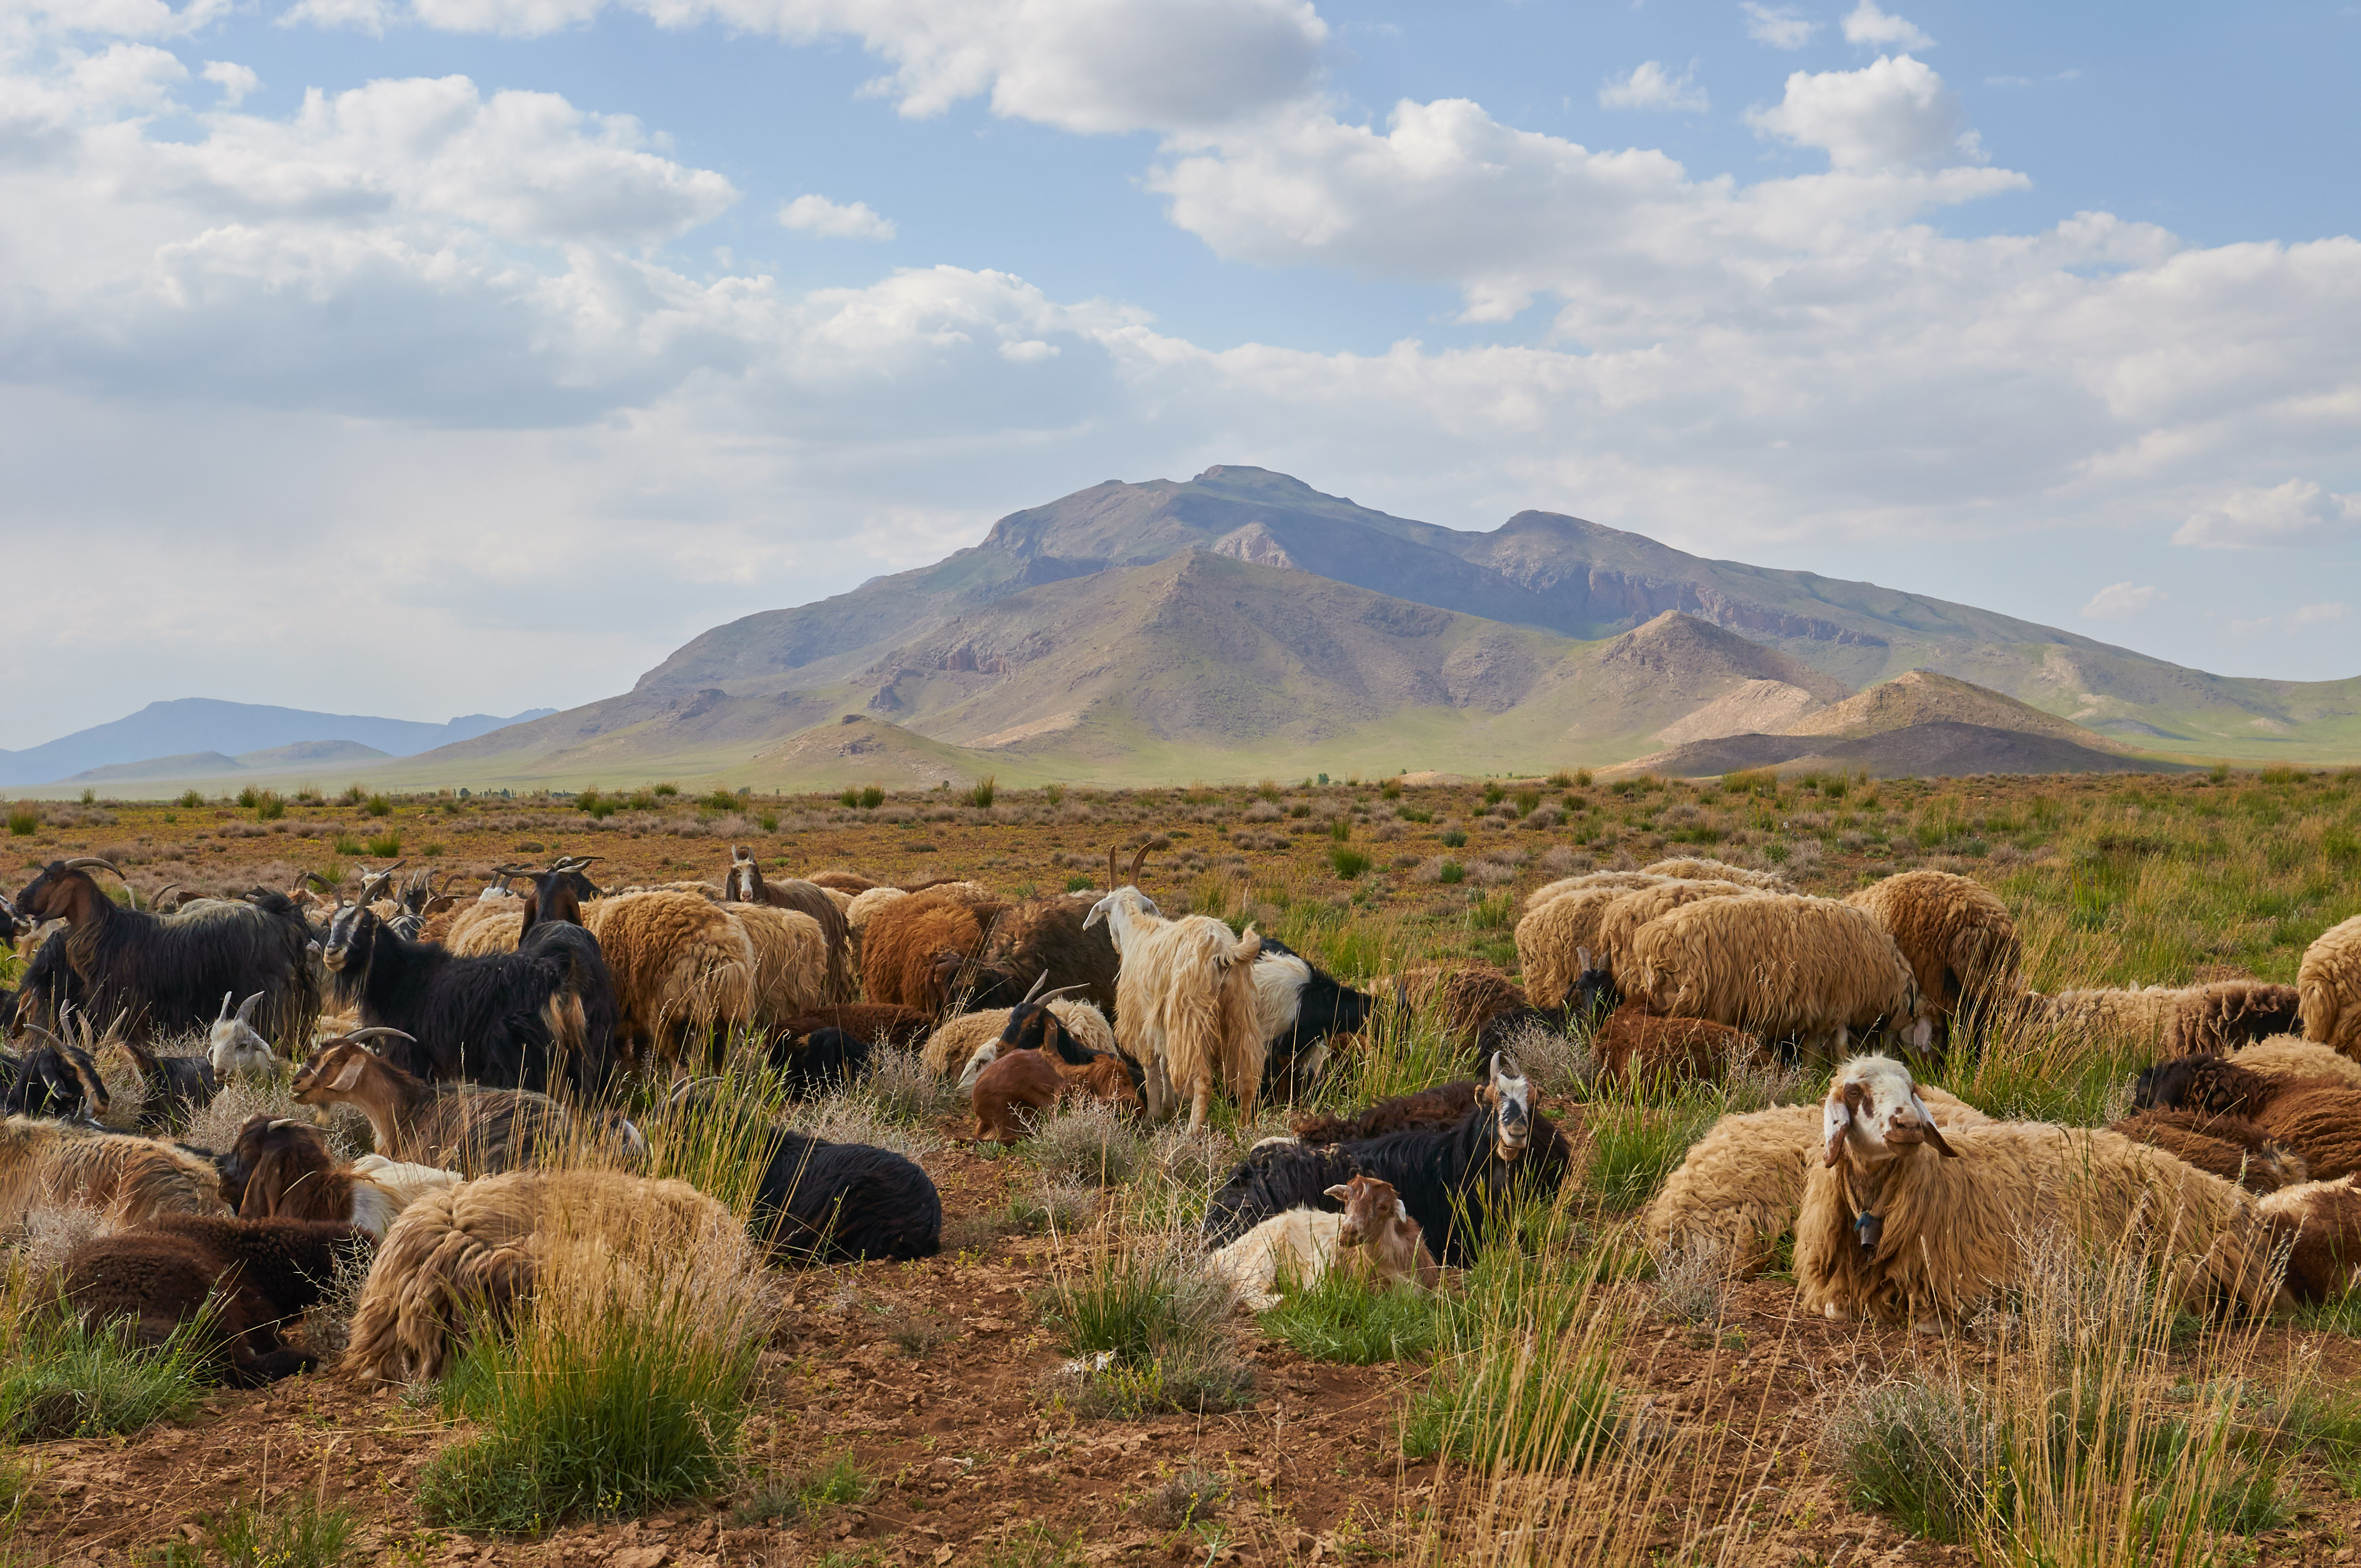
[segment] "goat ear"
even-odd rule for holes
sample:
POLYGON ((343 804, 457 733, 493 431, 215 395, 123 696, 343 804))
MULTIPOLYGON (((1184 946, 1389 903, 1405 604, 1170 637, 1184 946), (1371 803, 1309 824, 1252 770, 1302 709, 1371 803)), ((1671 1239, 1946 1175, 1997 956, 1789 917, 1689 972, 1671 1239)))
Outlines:
POLYGON ((1341 1202, 1349 1201, 1353 1191, 1348 1184, 1337 1184, 1325 1189, 1323 1195, 1336 1200, 1341 1202))
POLYGON ((1594 968, 1592 954, 1588 947, 1577 946, 1578 972, 1587 972, 1594 968))
POLYGON ((343 1092, 351 1091, 359 1080, 368 1067, 366 1058, 357 1056, 346 1063, 329 1086, 335 1091, 343 1092))
POLYGON ((1824 1105, 1823 1127, 1824 1140, 1823 1158, 1826 1166, 1836 1167, 1842 1158, 1844 1138, 1852 1120, 1852 1108, 1840 1092, 1833 1089, 1824 1105))

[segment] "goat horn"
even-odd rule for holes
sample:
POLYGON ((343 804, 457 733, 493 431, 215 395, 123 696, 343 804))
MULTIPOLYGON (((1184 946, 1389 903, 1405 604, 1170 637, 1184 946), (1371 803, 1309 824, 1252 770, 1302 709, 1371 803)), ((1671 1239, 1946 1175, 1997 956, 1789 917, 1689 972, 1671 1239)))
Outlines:
POLYGON ((1110 844, 1108 851, 1108 891, 1112 892, 1121 884, 1118 879, 1118 850, 1116 846, 1110 844))
POLYGON ((368 1026, 354 1031, 343 1037, 347 1041, 358 1042, 370 1038, 384 1036, 396 1037, 413 1044, 417 1043, 415 1036, 404 1031, 389 1026, 368 1026))
POLYGON ((232 1002, 235 994, 233 990, 225 992, 220 1011, 214 1022, 218 1024, 227 1020, 231 1014, 232 1002))
POLYGON ((1046 967, 1038 975, 1025 996, 1020 1005, 1030 1004, 1038 997, 1049 977, 1046 967))
POLYGON ((1055 1000, 1078 992, 1087 991, 1089 987, 1088 981, 1060 987, 1045 993, 1038 999, 1045 1004, 1055 1000))
POLYGON ((684 1078, 677 1081, 667 1094, 664 1104, 667 1111, 675 1109, 692 1092, 705 1085, 719 1083, 724 1080, 718 1077, 684 1078))
POLYGON ((181 888, 182 884, 174 883, 165 884, 151 896, 150 908, 160 905, 166 894, 181 888))
POLYGON ((1144 843, 1134 855, 1126 882, 1131 885, 1137 886, 1142 869, 1149 854, 1149 847, 1144 843))
POLYGON ((306 871, 303 874, 302 881, 313 883, 322 888, 331 892, 336 891, 337 884, 329 881, 321 873, 315 871, 306 871))
POLYGON ((93 867, 102 868, 122 879, 126 875, 114 862, 103 857, 92 856, 81 856, 65 860, 61 868, 68 871, 87 869, 93 867))
POLYGON ((239 1022, 250 1024, 252 1010, 266 993, 258 991, 246 999, 239 1007, 236 1015, 239 1022))

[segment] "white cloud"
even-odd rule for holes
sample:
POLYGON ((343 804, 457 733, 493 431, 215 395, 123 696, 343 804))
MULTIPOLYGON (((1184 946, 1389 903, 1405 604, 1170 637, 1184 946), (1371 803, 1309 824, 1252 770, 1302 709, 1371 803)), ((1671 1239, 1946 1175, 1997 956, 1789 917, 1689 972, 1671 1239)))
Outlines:
POLYGON ((2290 623, 2296 626, 2307 626, 2325 624, 2340 620, 2347 613, 2348 607, 2339 602, 2323 602, 2299 607, 2289 614, 2290 623))
POLYGON ((1880 49, 1923 49, 1934 47, 1935 40, 1915 25, 1897 15, 1886 14, 1872 0, 1861 0, 1856 8, 1842 19, 1842 33, 1849 42, 1880 49))
POLYGON ((987 96, 995 114, 1082 132, 1185 131, 1221 126, 1307 96, 1317 87, 1319 55, 1329 31, 1310 0, 301 0, 291 18, 379 30, 393 20, 445 30, 533 37, 588 23, 610 4, 674 28, 712 24, 793 41, 853 37, 894 68, 873 86, 913 117, 938 115, 966 97, 987 96))
POLYGON ((1909 55, 1882 58, 1861 71, 1790 74, 1781 104, 1770 109, 1750 111, 1746 119, 1761 134, 1826 150, 1836 170, 1872 170, 1937 164, 1973 153, 1973 141, 1964 141, 1960 103, 1937 72, 1909 55))
POLYGON ((2082 617, 2094 620, 2121 620, 2132 618, 2157 608, 2166 602, 2169 596, 2158 587, 2123 582, 2103 587, 2079 611, 2082 617))
POLYGON ((1620 78, 1611 78, 1598 89, 1598 101, 1602 108, 1663 109, 1694 113, 1706 113, 1710 107, 1708 93, 1694 82, 1694 68, 1674 78, 1659 61, 1646 60, 1620 78))
POLYGON ((221 105, 225 108, 236 106, 259 87, 259 77, 251 68, 233 62, 214 60, 204 63, 202 77, 222 88, 221 105))
POLYGON ((2285 548, 2341 543, 2361 531, 2361 495, 2337 495, 2317 483, 2292 478, 2271 488, 2242 488, 2223 496, 2213 506, 2192 515, 2171 535, 2174 544, 2212 549, 2285 548))
POLYGON ((2266 631, 2282 631, 2333 624, 2342 620, 2348 611, 2348 607, 2341 602, 2323 602, 2298 607, 2286 612, 2268 613, 2250 620, 2231 620, 2229 629, 2234 637, 2246 637, 2266 631))
POLYGON ((874 212, 864 202, 840 204, 816 194, 804 194, 788 203, 778 214, 779 222, 787 228, 825 237, 889 241, 896 236, 895 224, 874 212))
POLYGON ((1806 44, 1820 24, 1803 16, 1792 7, 1765 5, 1755 0, 1741 0, 1741 9, 1746 17, 1749 36, 1756 41, 1784 50, 1794 50, 1806 44))

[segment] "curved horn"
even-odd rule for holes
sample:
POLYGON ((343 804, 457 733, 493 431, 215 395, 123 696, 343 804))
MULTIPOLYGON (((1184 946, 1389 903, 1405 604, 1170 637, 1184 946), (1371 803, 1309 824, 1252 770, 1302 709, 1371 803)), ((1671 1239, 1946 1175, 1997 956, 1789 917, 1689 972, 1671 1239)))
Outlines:
POLYGON ((1044 1004, 1074 993, 1086 991, 1090 988, 1087 981, 1060 987, 1042 994, 1038 1000, 1044 1004))
POLYGON ((166 894, 181 888, 182 884, 177 883, 166 883, 151 896, 150 909, 160 907, 166 894))
POLYGON ((71 871, 95 867, 104 869, 122 879, 125 873, 114 862, 104 858, 96 856, 78 856, 63 861, 61 869, 71 871))
POLYGON ((388 1026, 365 1026, 342 1037, 356 1043, 380 1036, 398 1038, 412 1044, 417 1044, 416 1037, 400 1029, 388 1026))
POLYGON ((237 1021, 250 1025, 252 1012, 257 1003, 261 1001, 266 993, 258 991, 246 999, 239 1006, 236 1015, 237 1021))
POLYGON ((1045 967, 1039 973, 1019 1005, 1030 1004, 1039 996, 1048 979, 1048 972, 1045 967))
POLYGON ((665 1110, 670 1111, 676 1108, 693 1092, 704 1086, 719 1083, 724 1080, 719 1077, 684 1078, 678 1080, 668 1092, 664 1102, 665 1110))
POLYGON ((1127 882, 1132 885, 1137 886, 1142 869, 1148 856, 1149 847, 1144 843, 1136 853, 1131 863, 1127 882))

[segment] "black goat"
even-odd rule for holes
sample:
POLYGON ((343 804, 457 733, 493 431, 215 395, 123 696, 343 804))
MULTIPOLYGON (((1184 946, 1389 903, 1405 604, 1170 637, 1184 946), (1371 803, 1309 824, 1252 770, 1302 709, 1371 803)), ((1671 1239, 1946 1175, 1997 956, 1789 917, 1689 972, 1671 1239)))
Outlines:
POLYGON ((68 1255, 63 1272, 64 1295, 71 1306, 94 1326, 128 1318, 134 1343, 156 1346, 217 1299, 213 1337, 229 1381, 243 1387, 258 1386, 317 1365, 316 1359, 282 1343, 280 1326, 321 1301, 335 1278, 338 1257, 368 1251, 369 1237, 349 1225, 291 1220, 242 1220, 210 1216, 166 1215, 137 1230, 83 1243, 68 1255))
POLYGON ((389 1041, 384 1058, 420 1079, 547 1091, 555 1058, 563 1057, 563 1073, 579 1091, 595 1092, 600 1084, 584 1079, 591 1058, 585 1032, 587 1008, 581 996, 569 989, 569 964, 544 950, 460 958, 431 945, 410 942, 386 930, 365 905, 340 906, 330 925, 322 958, 339 1004, 358 1004, 365 1025, 398 1030, 412 1038, 389 1041))
POLYGON ((1420 1126, 1326 1146, 1279 1141, 1256 1147, 1235 1169, 1210 1203, 1201 1232, 1209 1249, 1234 1241, 1264 1220, 1296 1207, 1342 1212, 1327 1190, 1362 1174, 1390 1182, 1440 1260, 1465 1267, 1489 1230, 1511 1222, 1521 1202, 1554 1192, 1566 1175, 1570 1154, 1563 1137, 1547 1119, 1532 1112, 1530 1086, 1504 1058, 1496 1058, 1488 1081, 1476 1090, 1471 1105, 1454 1125, 1420 1126))
POLYGON ((524 896, 517 954, 551 959, 562 966, 567 991, 581 1002, 579 1062, 569 1066, 569 1076, 578 1088, 594 1092, 610 1083, 615 1069, 615 1040, 621 1020, 611 973, 597 939, 584 927, 581 918, 581 889, 588 886, 594 897, 598 893, 580 869, 598 857, 567 857, 545 871, 519 872, 532 880, 533 886, 524 896))
POLYGON ((923 1168, 907 1157, 873 1146, 833 1143, 781 1128, 775 1129, 752 1212, 756 1234, 794 1261, 824 1264, 858 1262, 874 1258, 906 1260, 935 1255, 940 1249, 942 1210, 939 1192, 923 1168))
POLYGON ((148 1098, 137 1117, 140 1131, 175 1130, 185 1126, 192 1113, 209 1104, 218 1093, 219 1085, 210 1060, 201 1056, 156 1056, 136 1040, 126 1038, 119 1043, 133 1062, 148 1090, 148 1098))
POLYGON ((802 1037, 799 1046, 792 1036, 774 1036, 769 1050, 771 1064, 782 1075, 789 1098, 799 1100, 841 1089, 857 1080, 866 1071, 873 1048, 873 1044, 837 1027, 821 1027, 802 1037))
POLYGON ((115 905, 88 873, 91 867, 123 875, 112 863, 94 856, 51 861, 17 897, 18 908, 36 918, 63 918, 69 928, 51 938, 36 959, 51 1019, 69 1000, 91 1016, 122 1021, 127 1035, 168 1034, 211 1025, 221 992, 265 993, 261 1032, 289 1049, 308 1040, 320 1009, 320 994, 306 951, 311 934, 295 915, 237 903, 211 903, 202 911, 162 916, 115 905))
POLYGON ((1319 1083, 1329 1054, 1327 1041, 1334 1036, 1356 1034, 1377 1006, 1374 996, 1346 986, 1274 937, 1264 936, 1254 972, 1259 1003, 1277 999, 1283 1025, 1266 1041, 1265 1091, 1279 1099, 1294 1100, 1308 1094, 1319 1083), (1307 976, 1290 985, 1285 981, 1292 967, 1278 960, 1291 959, 1304 963, 1307 976))
POLYGON ((20 1057, 0 1053, 0 1070, 6 1074, 0 1085, 0 1113, 93 1122, 109 1109, 110 1096, 90 1053, 38 1027, 29 1032, 38 1036, 20 1057))

